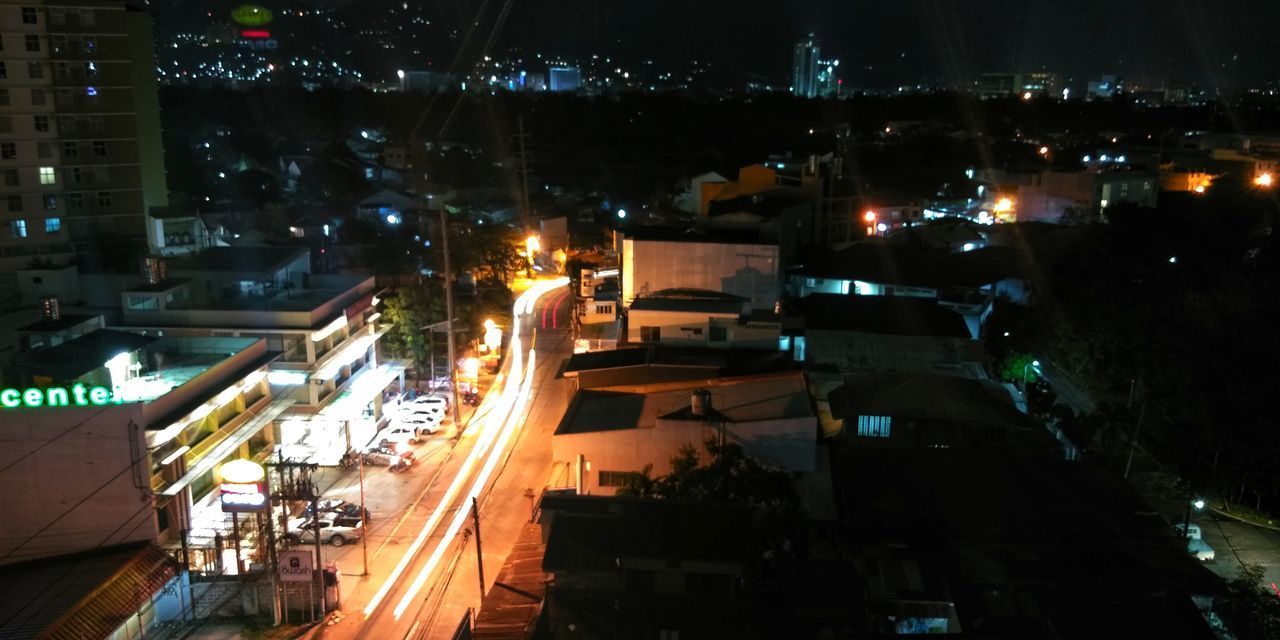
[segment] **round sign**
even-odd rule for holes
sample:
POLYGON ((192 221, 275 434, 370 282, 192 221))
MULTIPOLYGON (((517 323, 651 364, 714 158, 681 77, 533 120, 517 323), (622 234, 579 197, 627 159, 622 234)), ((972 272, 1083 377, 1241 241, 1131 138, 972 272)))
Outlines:
POLYGON ((239 24, 249 27, 260 27, 269 24, 273 18, 273 14, 270 10, 260 6, 254 5, 241 5, 233 10, 231 14, 232 19, 239 24))
POLYGON ((221 468, 221 474, 225 482, 246 484, 259 482, 265 478, 265 469, 259 464, 249 460, 239 459, 224 463, 221 468))

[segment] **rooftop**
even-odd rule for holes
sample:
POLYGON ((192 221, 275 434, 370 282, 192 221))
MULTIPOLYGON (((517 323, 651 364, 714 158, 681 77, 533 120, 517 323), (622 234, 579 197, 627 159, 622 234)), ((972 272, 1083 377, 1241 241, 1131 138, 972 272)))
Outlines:
POLYGON ((107 638, 114 632, 124 618, 136 613, 139 607, 176 575, 176 564, 162 551, 153 545, 134 544, 10 565, 0 568, 0 633, 5 640, 23 640, 39 638, 107 638))
POLYGON ((712 409, 728 421, 741 423, 766 420, 810 417, 814 415, 803 374, 799 372, 785 372, 745 377, 703 379, 616 386, 607 390, 593 389, 580 390, 573 398, 555 433, 562 435, 653 427, 658 420, 677 420, 688 419, 692 416, 685 412, 691 401, 691 391, 704 388, 710 392, 712 409))
POLYGON ((931 299, 885 296, 865 296, 815 293, 802 298, 786 298, 782 304, 784 315, 803 316, 805 329, 831 330, 894 335, 932 336, 970 339, 971 335, 962 316, 931 299))
POLYGON ((15 331, 25 333, 53 333, 72 328, 84 323, 89 322, 101 317, 100 315, 84 314, 63 314, 57 319, 44 319, 16 328, 15 331))
POLYGON ((832 415, 839 418, 848 418, 860 415, 880 415, 920 420, 971 421, 1006 424, 1011 426, 1041 428, 1035 421, 1015 408, 1007 389, 993 382, 953 376, 910 373, 884 372, 880 373, 846 376, 844 385, 831 392, 829 398, 832 415))
POLYGON ((198 272, 202 271, 221 272, 272 272, 280 270, 307 253, 307 248, 282 246, 280 247, 213 247, 202 252, 172 261, 169 266, 172 272, 198 272))
POLYGON ((626 240, 665 242, 680 242, 722 244, 765 245, 777 245, 775 241, 762 239, 756 230, 748 230, 713 228, 667 227, 658 226, 638 226, 622 232, 626 240))
POLYGON ((789 353, 773 350, 747 349, 719 349, 662 345, 650 345, 642 348, 629 348, 576 354, 568 359, 564 373, 568 377, 577 377, 581 388, 611 387, 618 385, 707 378, 725 375, 752 375, 773 372, 795 370, 796 364, 789 353))
POLYGON ((959 253, 938 253, 925 251, 907 246, 867 240, 837 252, 816 253, 804 264, 794 269, 793 273, 803 276, 862 281, 881 284, 935 288, 960 287, 973 287, 991 284, 1007 278, 1021 277, 1021 270, 1014 250, 1007 247, 985 247, 959 253))
POLYGON ((645 310, 738 315, 743 313, 745 305, 750 302, 749 298, 704 289, 674 288, 662 290, 636 298, 630 306, 630 310, 645 310))

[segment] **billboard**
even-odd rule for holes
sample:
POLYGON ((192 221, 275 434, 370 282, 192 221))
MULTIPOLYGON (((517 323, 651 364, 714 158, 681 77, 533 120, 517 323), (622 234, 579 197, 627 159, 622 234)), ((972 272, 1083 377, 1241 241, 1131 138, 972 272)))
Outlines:
POLYGON ((294 549, 279 552, 279 577, 282 582, 307 582, 313 580, 314 562, 313 549, 294 549))

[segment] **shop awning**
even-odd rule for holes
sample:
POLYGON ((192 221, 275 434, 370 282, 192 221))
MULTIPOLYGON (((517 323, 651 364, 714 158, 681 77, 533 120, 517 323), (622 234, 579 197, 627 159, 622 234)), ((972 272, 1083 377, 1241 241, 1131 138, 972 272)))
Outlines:
POLYGON ((350 379, 345 388, 336 398, 317 414, 317 419, 338 421, 352 419, 360 415, 364 407, 401 376, 405 369, 402 365, 383 364, 373 368, 365 368, 350 379))
POLYGON ((294 399, 276 398, 266 408, 224 439, 191 467, 186 473, 163 490, 160 495, 175 496, 197 479, 214 468, 217 464, 232 454, 241 446, 295 403, 294 399))

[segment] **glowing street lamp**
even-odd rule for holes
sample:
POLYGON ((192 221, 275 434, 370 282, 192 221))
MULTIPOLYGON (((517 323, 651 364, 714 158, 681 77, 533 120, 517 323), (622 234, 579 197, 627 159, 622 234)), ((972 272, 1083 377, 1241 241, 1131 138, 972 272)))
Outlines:
POLYGON ((1273 184, 1274 179, 1272 174, 1268 172, 1264 172, 1255 177, 1254 182, 1255 185, 1263 188, 1270 188, 1273 184))
POLYGON ((501 345, 502 335, 502 330, 490 318, 484 321, 485 332, 483 337, 484 345, 489 352, 496 352, 501 345))
POLYGON ((529 236, 526 240, 527 255, 531 259, 533 258, 534 254, 541 250, 540 242, 537 236, 529 236))
POLYGON ((867 210, 864 215, 864 220, 870 223, 875 221, 877 217, 875 211, 867 210))
POLYGON ((1046 146, 1041 146, 1038 150, 1039 155, 1043 156, 1047 156, 1049 153, 1050 149, 1046 146))

